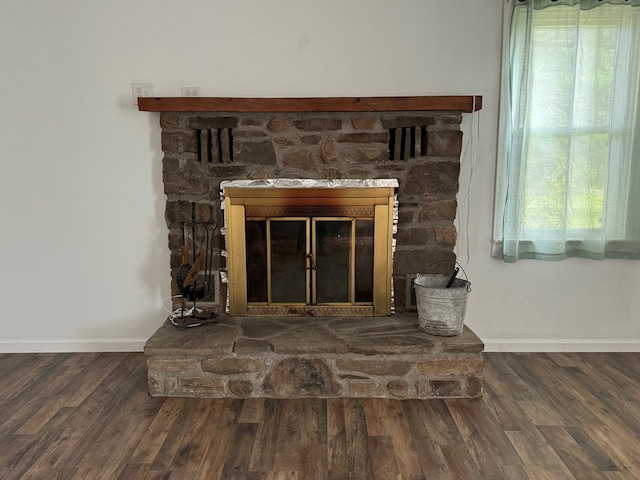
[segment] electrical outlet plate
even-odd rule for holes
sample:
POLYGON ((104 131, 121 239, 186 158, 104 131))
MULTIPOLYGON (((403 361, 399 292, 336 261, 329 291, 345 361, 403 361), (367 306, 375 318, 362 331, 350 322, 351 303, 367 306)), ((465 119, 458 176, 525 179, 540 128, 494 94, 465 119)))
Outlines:
POLYGON ((133 101, 134 105, 138 105, 138 97, 149 97, 153 96, 153 83, 132 83, 132 93, 133 101))
POLYGON ((201 87, 181 87, 181 91, 182 97, 200 97, 201 95, 201 87))

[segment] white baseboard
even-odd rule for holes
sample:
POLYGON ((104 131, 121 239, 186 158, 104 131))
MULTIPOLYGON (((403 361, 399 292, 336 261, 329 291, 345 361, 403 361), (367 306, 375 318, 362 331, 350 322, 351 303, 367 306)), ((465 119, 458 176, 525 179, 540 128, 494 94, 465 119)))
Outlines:
POLYGON ((46 353, 89 352, 142 352, 147 338, 104 338, 102 339, 40 339, 18 340, 8 340, 4 339, 0 340, 0 353, 46 353))
POLYGON ((482 339, 485 345, 485 352, 640 352, 640 339, 629 340, 625 339, 512 339, 482 339))

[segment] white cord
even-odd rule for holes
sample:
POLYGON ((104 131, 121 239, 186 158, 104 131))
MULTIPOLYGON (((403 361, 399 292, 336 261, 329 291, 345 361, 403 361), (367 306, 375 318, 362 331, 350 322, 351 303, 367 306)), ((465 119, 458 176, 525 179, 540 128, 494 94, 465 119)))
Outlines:
POLYGON ((179 318, 192 316, 196 313, 202 313, 202 310, 196 307, 186 308, 181 307, 173 311, 169 310, 165 305, 165 301, 177 298, 183 298, 180 294, 162 299, 162 307, 169 315, 168 320, 175 326, 180 326, 193 327, 203 325, 200 323, 191 324, 187 325, 182 325, 175 322, 176 318, 179 318))
POLYGON ((182 298, 182 296, 180 295, 173 295, 175 296, 170 296, 162 299, 161 301, 162 303, 162 307, 164 311, 170 314, 173 313, 173 312, 166 307, 165 304, 166 301, 171 300, 175 298, 182 298))
POLYGON ((463 199, 463 204, 465 211, 465 247, 466 258, 464 268, 468 267, 470 260, 470 192, 476 161, 480 139, 480 116, 479 111, 476 111, 476 97, 474 94, 472 112, 470 118, 470 139, 465 148, 462 155, 462 160, 466 159, 467 150, 470 146, 471 154, 469 173, 469 177, 466 190, 463 199), (476 114, 478 117, 478 121, 474 122, 476 114), (476 140, 474 143, 474 133, 476 134, 476 140), (476 127, 474 132, 474 124, 476 127))

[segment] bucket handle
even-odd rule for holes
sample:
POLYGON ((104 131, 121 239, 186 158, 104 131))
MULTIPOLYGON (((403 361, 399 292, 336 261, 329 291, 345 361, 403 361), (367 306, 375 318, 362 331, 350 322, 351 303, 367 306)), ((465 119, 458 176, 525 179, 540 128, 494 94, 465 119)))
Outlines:
MULTIPOLYGON (((441 260, 430 264, 425 268, 427 269, 431 267, 440 263, 447 262, 453 262, 454 266, 458 266, 463 273, 465 277, 466 284, 466 288, 467 292, 471 292, 471 283, 468 278, 468 276, 465 271, 461 264, 454 260, 441 260)), ((419 278, 421 276, 420 273, 416 273, 416 278, 419 278)))

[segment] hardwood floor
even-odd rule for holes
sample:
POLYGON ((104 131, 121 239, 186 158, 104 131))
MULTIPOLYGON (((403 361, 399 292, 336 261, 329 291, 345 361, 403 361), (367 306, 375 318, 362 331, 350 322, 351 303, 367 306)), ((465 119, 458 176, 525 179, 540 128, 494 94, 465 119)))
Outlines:
POLYGON ((485 354, 485 395, 479 400, 398 401, 362 399, 238 400, 151 398, 147 392, 144 354, 91 353, 87 354, 0 354, 0 479, 237 479, 262 480, 347 479, 640 479, 640 354, 485 354))

